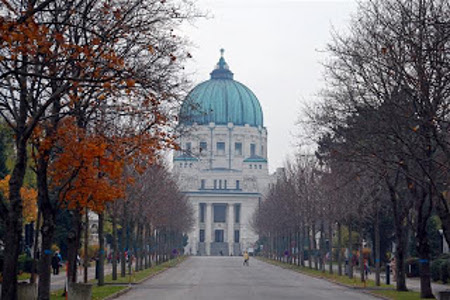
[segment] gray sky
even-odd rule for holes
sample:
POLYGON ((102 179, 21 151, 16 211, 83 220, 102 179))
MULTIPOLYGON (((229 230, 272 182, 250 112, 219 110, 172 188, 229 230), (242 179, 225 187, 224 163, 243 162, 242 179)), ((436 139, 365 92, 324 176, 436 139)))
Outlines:
POLYGON ((254 92, 261 104, 264 116, 264 124, 268 130, 269 167, 271 172, 283 165, 284 161, 296 151, 295 138, 296 124, 303 104, 314 100, 315 96, 323 85, 322 74, 323 70, 320 62, 326 59, 326 54, 320 52, 330 40, 330 33, 332 26, 342 32, 347 29, 351 14, 356 11, 355 0, 314 1, 298 0, 196 0, 200 10, 210 12, 211 18, 198 21, 192 26, 187 26, 184 30, 194 45, 192 49, 193 59, 188 66, 187 71, 193 74, 191 78, 195 84, 209 79, 209 75, 220 56, 219 49, 224 47, 226 60, 234 74, 234 79, 244 84, 254 92))

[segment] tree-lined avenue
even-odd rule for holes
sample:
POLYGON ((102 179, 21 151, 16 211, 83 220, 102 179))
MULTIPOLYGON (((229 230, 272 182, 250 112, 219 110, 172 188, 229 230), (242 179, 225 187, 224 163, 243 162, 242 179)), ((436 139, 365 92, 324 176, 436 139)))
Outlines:
POLYGON ((133 288, 133 290, 118 299, 133 299, 138 300, 143 299, 162 300, 167 299, 176 300, 180 299, 187 300, 193 299, 200 300, 213 298, 231 300, 237 299, 256 300, 291 299, 299 300, 303 299, 313 300, 318 299, 367 300, 376 298, 323 280, 314 278, 262 262, 251 257, 250 266, 246 267, 242 265, 242 257, 191 257, 181 264, 133 288))

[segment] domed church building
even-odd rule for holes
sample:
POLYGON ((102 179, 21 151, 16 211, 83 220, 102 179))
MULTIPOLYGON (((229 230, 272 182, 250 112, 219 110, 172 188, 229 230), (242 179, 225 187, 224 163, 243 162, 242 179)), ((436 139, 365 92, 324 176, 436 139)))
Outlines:
POLYGON ((180 126, 183 133, 179 140, 182 150, 174 154, 174 170, 178 174, 181 188, 193 206, 195 222, 193 229, 189 234, 188 244, 185 249, 187 253, 202 255, 239 255, 245 250, 251 250, 258 238, 251 225, 253 213, 258 207, 269 182, 267 155, 267 132, 263 122, 263 114, 259 101, 253 92, 243 84, 234 80, 234 76, 224 59, 222 48, 220 58, 215 68, 210 74, 211 78, 195 87, 188 95, 181 108, 180 115, 180 126))

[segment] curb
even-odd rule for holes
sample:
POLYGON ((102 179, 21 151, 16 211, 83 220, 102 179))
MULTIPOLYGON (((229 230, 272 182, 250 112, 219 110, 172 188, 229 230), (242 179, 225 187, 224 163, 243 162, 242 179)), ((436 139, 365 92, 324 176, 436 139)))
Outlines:
POLYGON ((290 270, 303 275, 318 279, 324 280, 334 284, 354 290, 357 290, 365 294, 367 294, 380 299, 391 300, 393 300, 391 298, 381 295, 376 294, 369 290, 363 288, 347 285, 343 283, 335 281, 319 275, 309 274, 309 273, 298 270, 283 267, 276 264, 272 264, 271 262, 268 262, 264 259, 265 260, 258 258, 257 259, 263 262, 286 270, 290 270))
POLYGON ((145 282, 145 281, 150 279, 169 269, 169 267, 158 271, 155 273, 149 275, 149 276, 142 279, 134 283, 134 285, 137 285, 142 283, 145 282))
POLYGON ((377 294, 370 291, 361 291, 364 293, 380 299, 391 300, 393 299, 391 298, 389 298, 389 297, 377 294))
POLYGON ((102 300, 108 300, 115 299, 126 293, 133 288, 129 287, 127 287, 127 288, 109 296, 108 296, 102 300))
POLYGON ((176 265, 172 266, 168 266, 167 268, 160 270, 157 272, 152 274, 147 277, 144 278, 139 281, 138 281, 134 284, 140 284, 152 278, 153 277, 158 275, 176 266, 177 266, 182 263, 188 259, 188 257, 185 258, 177 263, 176 265))

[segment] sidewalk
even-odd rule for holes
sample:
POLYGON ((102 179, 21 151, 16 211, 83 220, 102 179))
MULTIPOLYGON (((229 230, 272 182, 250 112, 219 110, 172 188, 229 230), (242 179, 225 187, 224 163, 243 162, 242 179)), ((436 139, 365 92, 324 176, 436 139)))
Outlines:
MULTIPOLYGON (((65 269, 61 268, 59 274, 57 275, 51 275, 51 285, 50 290, 53 291, 63 289, 65 285, 66 275, 65 269)), ((95 266, 93 266, 88 268, 88 280, 94 279, 95 277, 95 266)), ((112 273, 112 264, 105 264, 105 275, 112 273)), ((80 272, 80 269, 78 269, 78 277, 77 275, 78 282, 82 282, 84 277, 83 276, 83 271, 80 272)), ((119 272, 120 270, 120 265, 118 268, 119 272)), ((1 283, 0 285, 0 291, 1 289, 1 283)), ((1 298, 1 292, 0 294, 0 300, 1 298)))
MULTIPOLYGON (((66 271, 62 269, 60 269, 60 271, 58 275, 51 275, 51 291, 57 290, 59 289, 63 289, 65 285, 66 275, 66 271)), ((91 280, 95 278, 95 265, 88 268, 88 280, 91 280)), ((83 282, 84 275, 83 272, 84 268, 78 268, 77 275, 78 282, 83 282)), ((105 262, 104 272, 105 276, 112 273, 112 264, 106 264, 105 262)), ((120 265, 118 265, 118 270, 120 273, 120 265)))

